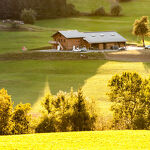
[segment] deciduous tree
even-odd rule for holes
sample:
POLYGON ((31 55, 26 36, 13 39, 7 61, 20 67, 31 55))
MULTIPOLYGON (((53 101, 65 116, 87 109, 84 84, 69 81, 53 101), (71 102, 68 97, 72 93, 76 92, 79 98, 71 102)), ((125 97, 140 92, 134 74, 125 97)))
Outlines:
POLYGON ((5 89, 1 89, 0 92, 0 135, 4 135, 11 134, 12 128, 13 128, 13 124, 11 119, 13 108, 13 104, 11 99, 11 95, 10 97, 5 89))
POLYGON ((15 108, 12 116, 12 120, 14 124, 13 129, 13 134, 25 134, 30 133, 31 129, 30 127, 31 117, 29 114, 29 112, 31 109, 31 108, 30 104, 18 104, 15 108))
POLYGON ((149 36, 149 21, 147 16, 142 16, 144 17, 140 17, 142 18, 138 20, 139 19, 135 20, 135 21, 133 25, 133 29, 132 33, 137 36, 141 37, 141 38, 143 42, 143 46, 145 47, 145 39, 144 41, 145 37, 145 36, 149 36))
POLYGON ((127 72, 125 72, 121 74, 123 75, 117 75, 113 76, 108 85, 110 87, 110 91, 108 94, 110 99, 113 103, 112 108, 112 110, 114 114, 114 120, 113 122, 114 128, 119 129, 148 129, 150 126, 150 119, 149 121, 150 115, 150 79, 146 80, 142 79, 142 78, 139 74, 135 73, 127 72))

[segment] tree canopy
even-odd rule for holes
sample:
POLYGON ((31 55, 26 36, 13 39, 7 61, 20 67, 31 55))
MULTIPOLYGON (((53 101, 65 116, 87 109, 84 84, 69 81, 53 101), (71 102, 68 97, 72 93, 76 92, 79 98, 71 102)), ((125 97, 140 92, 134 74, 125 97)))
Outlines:
POLYGON ((67 4, 66 0, 1 0, 0 5, 0 19, 20 19, 20 15, 22 10, 27 9, 27 10, 31 9, 35 11, 37 14, 37 18, 39 19, 43 19, 55 17, 62 17, 71 15, 75 15, 79 13, 79 12, 75 10, 75 9, 72 5, 68 4, 67 4))
POLYGON ((142 16, 144 17, 140 17, 142 18, 138 20, 139 19, 135 20, 135 21, 133 25, 133 29, 132 33, 137 36, 141 37, 141 38, 143 42, 143 46, 145 46, 145 36, 149 36, 149 21, 147 16, 142 16))
POLYGON ((121 74, 123 75, 117 75, 113 76, 108 85, 110 89, 110 91, 108 94, 110 99, 113 103, 112 110, 114 113, 114 119, 113 124, 114 128, 121 129, 149 129, 150 125, 150 78, 148 79, 142 79, 142 78, 138 73, 126 72, 125 72, 121 74))

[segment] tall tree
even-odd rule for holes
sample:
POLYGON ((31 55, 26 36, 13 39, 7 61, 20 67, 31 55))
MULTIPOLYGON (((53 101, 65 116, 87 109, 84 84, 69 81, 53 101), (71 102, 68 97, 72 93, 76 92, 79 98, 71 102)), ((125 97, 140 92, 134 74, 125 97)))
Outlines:
POLYGON ((133 29, 132 33, 137 36, 141 37, 141 38, 143 42, 143 46, 145 47, 145 36, 149 36, 149 21, 147 16, 142 16, 141 19, 137 20, 139 19, 135 20, 135 21, 133 25, 133 29))
POLYGON ((4 135, 11 134, 12 128, 12 123, 11 119, 13 107, 13 104, 11 100, 11 97, 10 97, 5 89, 1 89, 0 92, 0 135, 4 135))
POLYGON ((114 117, 113 124, 115 129, 148 129, 150 126, 150 87, 150 80, 143 80, 139 74, 135 73, 127 72, 125 72, 121 74, 123 75, 115 75, 109 82, 108 86, 110 87, 110 91, 108 94, 111 101, 113 102, 112 109, 114 117))

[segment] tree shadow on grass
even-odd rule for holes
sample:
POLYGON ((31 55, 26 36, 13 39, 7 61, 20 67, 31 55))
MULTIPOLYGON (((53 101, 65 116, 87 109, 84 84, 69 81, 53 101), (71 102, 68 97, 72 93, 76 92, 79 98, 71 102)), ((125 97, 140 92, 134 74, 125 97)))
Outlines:
POLYGON ((150 74, 150 63, 143 62, 143 65, 146 71, 146 72, 150 74))
POLYGON ((82 87, 87 79, 95 75, 97 71, 98 68, 106 63, 108 61, 102 60, 82 60, 74 61, 70 60, 58 61, 38 61, 30 60, 26 61, 10 61, 0 62, 0 88, 4 88, 7 89, 9 94, 12 95, 12 100, 17 104, 21 102, 24 103, 30 102, 28 103, 34 104, 37 100, 39 97, 39 95, 42 95, 45 87, 46 80, 49 84, 50 89, 52 94, 56 94, 59 90, 63 90, 64 91, 69 92, 71 87, 73 87, 75 91, 76 90, 80 87, 82 87))

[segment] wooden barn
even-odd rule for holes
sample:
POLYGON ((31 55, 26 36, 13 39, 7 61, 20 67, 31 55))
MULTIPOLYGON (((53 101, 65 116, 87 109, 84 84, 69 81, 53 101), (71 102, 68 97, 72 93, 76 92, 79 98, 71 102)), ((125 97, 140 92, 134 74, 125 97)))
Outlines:
POLYGON ((124 47, 126 44, 126 39, 116 32, 112 31, 102 32, 80 32, 76 30, 70 30, 66 31, 59 31, 52 35, 53 39, 53 41, 48 42, 52 44, 54 49, 67 50, 71 50, 75 48, 81 48, 85 47, 90 50, 90 49, 97 50, 112 49, 115 47, 124 47))

